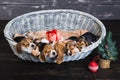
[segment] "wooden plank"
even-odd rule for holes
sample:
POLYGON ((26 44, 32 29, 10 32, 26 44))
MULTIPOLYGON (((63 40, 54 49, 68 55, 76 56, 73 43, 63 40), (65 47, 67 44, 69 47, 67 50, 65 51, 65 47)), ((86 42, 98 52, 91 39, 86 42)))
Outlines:
MULTIPOLYGON (((3 20, 9 20, 13 19, 13 18, 23 14, 26 13, 34 11, 44 10, 49 9, 56 9, 59 7, 55 7, 48 5, 39 5, 35 6, 23 5, 2 5, 4 6, 0 6, 0 19, 3 20)), ((78 9, 84 11, 88 11, 88 7, 83 5, 79 5, 75 6, 77 5, 71 5, 73 6, 67 5, 69 6, 63 7, 61 4, 61 8, 62 8, 66 9, 64 8, 71 9, 78 9)))
POLYGON ((74 5, 76 4, 70 5, 66 3, 63 4, 59 4, 59 6, 53 7, 55 6, 45 5, 38 5, 34 6, 24 5, 3 5, 1 6, 0 4, 0 20, 9 20, 13 19, 13 18, 18 16, 29 12, 42 10, 49 9, 59 9, 57 8, 64 9, 71 9, 83 11, 93 15, 94 16, 95 16, 100 19, 120 19, 119 13, 120 11, 120 5, 111 6, 111 5, 106 6, 104 5, 95 5, 91 6, 87 5, 78 5, 80 4, 74 5))
POLYGON ((87 12, 99 18, 100 19, 120 19, 119 12, 120 14, 120 0, 11 0, 13 1, 9 0, 0 0, 0 20, 10 20, 14 18, 15 17, 28 12, 41 10, 52 9, 73 9, 87 12))
POLYGON ((120 1, 118 0, 11 0, 13 1, 9 0, 0 0, 1 3, 0 4, 5 4, 3 5, 10 4, 8 5, 13 4, 32 4, 30 5, 34 4, 38 4, 51 3, 55 4, 58 3, 63 3, 76 4, 116 4, 120 3, 120 1))
POLYGON ((8 5, 6 6, 0 6, 0 19, 7 20, 11 20, 13 18, 23 14, 26 13, 34 11, 40 10, 44 7, 44 10, 46 6, 42 6, 43 5, 39 6, 34 6, 20 5, 8 5))
MULTIPOLYGON (((15 56, 11 50, 8 43, 7 42, 2 34, 1 38, 0 39, 1 44, 0 47, 0 78, 6 80, 34 80, 32 79, 40 80, 38 79, 46 80, 50 79, 51 80, 119 80, 120 78, 119 73, 120 75, 120 63, 119 65, 120 59, 120 55, 118 61, 112 62, 111 64, 111 68, 109 69, 100 69, 95 73, 90 73, 88 69, 88 65, 91 60, 96 56, 97 52, 96 50, 93 52, 88 56, 85 59, 76 61, 67 62, 63 63, 60 65, 50 63, 36 63, 28 61, 24 61, 15 56)), ((118 51, 120 54, 120 50, 119 48, 120 44, 119 37, 120 33, 119 32, 120 20, 102 20, 102 21, 105 25, 107 29, 112 31, 114 35, 114 40, 116 40, 118 41, 117 48, 118 46, 118 51)), ((3 28, 4 28, 8 21, 1 21, 0 19, 0 28, 3 33, 3 28)))
POLYGON ((91 5, 90 11, 91 9, 91 14, 101 19, 120 19, 119 15, 120 11, 120 5, 112 5, 114 6, 109 5, 105 6, 106 5, 93 5, 92 7, 91 5))

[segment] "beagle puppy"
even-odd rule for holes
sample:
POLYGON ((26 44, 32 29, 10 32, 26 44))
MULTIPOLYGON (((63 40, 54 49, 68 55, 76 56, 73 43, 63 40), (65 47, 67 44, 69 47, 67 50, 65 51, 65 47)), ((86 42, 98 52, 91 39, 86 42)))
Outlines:
POLYGON ((89 45, 88 41, 83 38, 79 38, 76 44, 76 45, 79 50, 80 52, 84 46, 85 47, 89 45))
MULTIPOLYGON (((74 41, 74 42, 69 41, 71 42, 68 44, 73 44, 80 50, 78 51, 81 51, 83 47, 89 46, 91 44, 96 41, 97 41, 98 38, 99 37, 91 33, 86 31, 87 32, 83 34, 78 37, 74 36, 69 37, 68 40, 70 40, 74 41), (76 43, 74 43, 75 41, 76 43), (75 45, 75 44, 76 44, 77 45, 75 45)), ((72 45, 72 47, 73 47, 73 46, 72 45)), ((68 50, 68 47, 67 48, 68 50)), ((70 54, 70 51, 69 52, 70 54)))
POLYGON ((70 40, 66 43, 66 52, 65 50, 66 55, 75 55, 78 51, 79 53, 79 49, 77 48, 76 41, 70 40))
POLYGON ((43 47, 45 48, 43 49, 41 54, 39 56, 40 61, 45 62, 54 62, 56 59, 58 55, 53 45, 49 44, 47 44, 43 47))
POLYGON ((89 45, 94 42, 98 40, 98 36, 97 36, 90 32, 86 32, 86 33, 80 36, 79 35, 79 39, 85 39, 87 41, 89 45))
POLYGON ((55 45, 49 44, 45 45, 45 46, 42 52, 39 57, 40 61, 44 62, 48 61, 49 62, 56 62, 57 64, 61 64, 63 61, 64 54, 65 48, 65 44, 61 42, 56 42, 55 45))
POLYGON ((37 44, 34 44, 32 39, 30 38, 28 38, 22 35, 23 34, 18 34, 18 33, 14 35, 13 38, 17 43, 15 47, 16 47, 17 52, 20 53, 23 51, 24 51, 31 54, 35 56, 38 56, 40 54, 39 49, 36 45, 37 44))
POLYGON ((88 46, 94 42, 97 41, 98 38, 99 37, 89 32, 86 32, 86 33, 78 37, 80 38, 76 39, 79 40, 77 42, 77 46, 79 50, 80 52, 82 48, 88 46))
POLYGON ((57 64, 61 64, 63 61, 65 50, 65 43, 62 41, 58 41, 57 43, 56 41, 55 48, 55 49, 58 55, 56 61, 57 64))
POLYGON ((31 53, 34 48, 35 50, 36 46, 30 38, 23 38, 21 41, 16 44, 16 48, 19 54, 20 53, 23 51, 27 51, 25 52, 31 53))

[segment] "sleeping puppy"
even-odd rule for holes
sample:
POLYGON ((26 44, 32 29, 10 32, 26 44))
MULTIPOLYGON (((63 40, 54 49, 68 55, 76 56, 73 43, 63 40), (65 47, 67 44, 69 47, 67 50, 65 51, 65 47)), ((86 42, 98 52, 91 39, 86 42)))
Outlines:
POLYGON ((82 48, 88 46, 94 42, 97 41, 98 38, 99 37, 89 32, 86 32, 86 33, 80 36, 77 40, 77 46, 80 52, 82 49, 82 48))
POLYGON ((70 40, 66 43, 66 50, 65 51, 66 55, 75 55, 75 53, 79 52, 79 49, 77 48, 76 41, 70 40))
POLYGON ((68 39, 74 41, 76 41, 76 45, 80 52, 82 48, 88 46, 94 42, 97 41, 98 38, 99 37, 89 32, 87 32, 78 37, 74 36, 69 37, 68 39))
POLYGON ((98 36, 95 35, 89 32, 86 32, 86 33, 80 36, 78 40, 83 39, 85 39, 88 43, 88 45, 92 44, 92 43, 97 41, 98 40, 98 36))
POLYGON ((54 62, 56 59, 58 55, 54 47, 54 46, 51 45, 51 44, 47 44, 43 47, 45 48, 43 49, 41 54, 39 56, 40 61, 45 62, 54 62))

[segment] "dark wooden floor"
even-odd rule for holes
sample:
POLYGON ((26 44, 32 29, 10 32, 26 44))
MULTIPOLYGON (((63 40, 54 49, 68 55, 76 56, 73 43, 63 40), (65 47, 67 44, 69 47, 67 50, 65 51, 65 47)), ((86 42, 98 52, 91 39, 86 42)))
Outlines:
MULTIPOLYGON (((65 62, 60 65, 55 64, 51 63, 52 64, 46 63, 36 63, 28 61, 24 61, 20 59, 16 56, 13 53, 3 35, 3 30, 8 21, 0 21, 0 56, 0 80, 120 80, 120 62, 119 58, 117 61, 111 63, 111 68, 109 69, 100 69, 95 73, 91 73, 88 69, 88 64, 92 59, 92 58, 96 56, 97 54, 96 50, 95 50, 87 57, 83 60, 69 62, 65 62)), ((118 53, 120 50, 120 28, 119 30, 120 24, 120 20, 102 20, 107 29, 107 30, 111 30, 113 33, 113 39, 118 42, 117 43, 118 53)))

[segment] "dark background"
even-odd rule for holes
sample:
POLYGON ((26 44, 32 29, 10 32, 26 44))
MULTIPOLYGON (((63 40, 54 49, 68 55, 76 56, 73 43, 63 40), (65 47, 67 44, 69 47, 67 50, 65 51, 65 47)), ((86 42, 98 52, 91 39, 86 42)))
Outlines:
POLYGON ((120 80, 120 53, 119 55, 120 51, 120 0, 0 0, 0 46, 0 80, 120 80), (91 14, 101 20, 105 26, 107 31, 111 30, 113 33, 113 40, 116 41, 116 46, 118 50, 118 60, 111 63, 111 68, 109 69, 100 69, 95 73, 91 73, 88 69, 88 65, 91 60, 97 55, 97 53, 96 49, 88 56, 85 59, 76 61, 66 62, 65 62, 60 65, 59 65, 52 63, 51 64, 47 63, 36 63, 28 61, 24 61, 20 59, 16 56, 13 53, 9 45, 5 39, 4 36, 3 31, 5 26, 9 21, 15 17, 29 12, 41 10, 47 10, 49 9, 71 9, 83 11, 91 14))
POLYGON ((100 19, 120 19, 120 0, 0 0, 0 20, 9 20, 17 16, 28 12, 41 10, 52 9, 71 9, 78 10, 82 11, 87 12, 95 16, 100 19))

